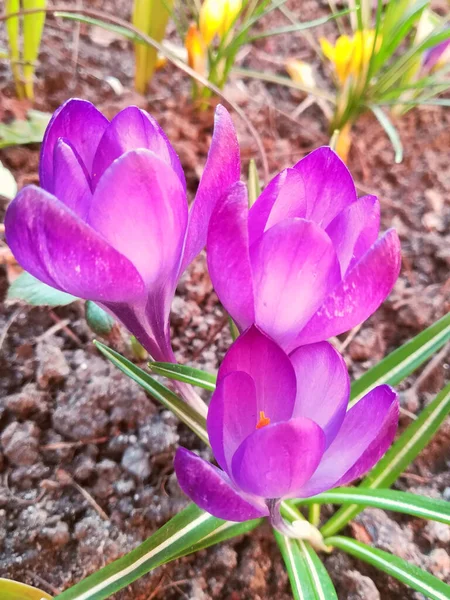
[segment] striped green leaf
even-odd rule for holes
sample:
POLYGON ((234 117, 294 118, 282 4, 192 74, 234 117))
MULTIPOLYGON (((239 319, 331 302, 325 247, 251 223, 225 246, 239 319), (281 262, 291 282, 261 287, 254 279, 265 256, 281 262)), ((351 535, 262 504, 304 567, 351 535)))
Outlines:
POLYGON ((198 369, 189 366, 163 362, 150 362, 149 365, 150 369, 156 374, 175 380, 183 382, 206 389, 213 392, 215 389, 216 376, 198 369))
POLYGON ((450 586, 429 573, 410 563, 394 555, 384 551, 376 549, 347 537, 336 536, 325 539, 326 543, 340 549, 388 574, 429 598, 433 600, 448 600, 450 597, 450 586))
MULTIPOLYGON (((224 526, 225 522, 206 513, 191 503, 187 508, 178 514, 136 549, 108 565, 57 596, 57 600, 103 600, 127 586, 137 579, 155 568, 172 560, 176 557, 190 554, 203 539, 209 537, 210 542, 202 547, 215 543, 212 535, 224 526)), ((253 521, 249 523, 238 524, 234 523, 233 535, 238 535, 239 524, 244 532, 249 529, 250 524, 257 525, 259 521, 253 521)))
POLYGON ((285 563, 291 585, 294 600, 337 600, 336 592, 327 571, 315 552, 308 543, 300 540, 291 539, 274 530, 274 535, 279 547, 285 563))
POLYGON ((371 389, 378 385, 385 384, 396 385, 413 372, 450 340, 450 313, 449 313, 405 344, 391 353, 352 384, 351 393, 351 404, 355 403, 371 389))
MULTIPOLYGON (((450 384, 448 384, 422 412, 416 420, 410 424, 375 467, 358 487, 373 489, 390 487, 399 476, 429 442, 450 411, 450 384)), ((330 536, 342 529, 351 519, 362 510, 361 506, 351 504, 338 510, 328 522, 322 527, 321 531, 324 536, 330 536)))
POLYGON ((403 159, 403 148, 401 140, 398 132, 396 128, 383 109, 376 105, 370 107, 373 113, 385 131, 394 149, 395 153, 395 163, 401 163, 403 159))
POLYGON ((93 342, 101 353, 107 358, 125 374, 137 383, 153 397, 171 411, 195 433, 203 441, 208 444, 208 436, 206 430, 206 422, 204 418, 165 386, 153 379, 150 375, 130 361, 105 345, 98 341, 93 342))
POLYGON ((442 522, 450 525, 450 503, 446 501, 399 491, 380 489, 369 489, 357 487, 355 488, 338 488, 321 494, 312 498, 297 500, 293 502, 296 504, 307 505, 324 504, 328 503, 333 504, 356 504, 361 507, 369 506, 402 513, 426 519, 442 522))

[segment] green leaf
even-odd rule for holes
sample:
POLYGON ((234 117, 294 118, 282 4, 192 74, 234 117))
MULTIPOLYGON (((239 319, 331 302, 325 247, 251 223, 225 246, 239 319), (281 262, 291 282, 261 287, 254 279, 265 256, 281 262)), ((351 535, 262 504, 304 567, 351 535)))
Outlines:
POLYGON ((216 376, 198 369, 188 366, 163 362, 150 362, 149 366, 152 371, 157 374, 175 380, 183 382, 206 389, 213 392, 215 389, 216 376))
POLYGON ((388 574, 433 600, 448 600, 450 597, 450 586, 437 578, 416 566, 390 553, 374 548, 350 538, 339 536, 326 538, 325 543, 334 546, 388 574))
POLYGON ((395 386, 413 372, 450 340, 450 313, 449 313, 405 344, 390 354, 353 383, 351 387, 351 404, 355 403, 374 387, 386 383, 395 386))
POLYGON ((65 306, 79 299, 78 298, 64 292, 55 289, 40 281, 27 272, 24 272, 9 286, 7 298, 12 299, 18 299, 23 300, 32 305, 37 306, 45 305, 48 306, 65 306))
MULTIPOLYGON (((6 25, 5 23, 8 40, 10 62, 16 88, 16 92, 19 98, 23 98, 23 89, 21 71, 19 62, 21 57, 20 54, 20 22, 18 17, 7 18, 6 25)), ((20 0, 6 0, 5 7, 5 12, 7 15, 16 13, 20 11, 20 0)))
POLYGON ((147 373, 117 352, 107 347, 99 341, 94 342, 101 353, 105 356, 126 375, 136 382, 153 397, 171 411, 195 433, 201 439, 207 444, 209 443, 205 419, 170 390, 158 382, 147 373))
POLYGON ((395 161, 397 164, 402 162, 403 158, 403 147, 397 130, 390 120, 386 113, 378 106, 374 105, 369 107, 385 131, 390 140, 393 147, 395 151, 395 161))
POLYGON ((27 113, 27 120, 14 120, 8 123, 0 123, 0 148, 16 145, 21 145, 31 143, 38 143, 42 141, 45 130, 51 117, 50 114, 30 109, 27 113))
POLYGON ((315 552, 308 543, 300 540, 291 539, 274 530, 274 535, 284 560, 288 573, 294 599, 297 600, 337 600, 337 595, 330 578, 325 568, 315 552))
POLYGON ((114 318, 94 302, 87 300, 85 306, 85 316, 88 325, 93 332, 99 335, 106 336, 110 334, 116 322, 114 318))
POLYGON ((3 600, 51 600, 51 596, 43 591, 31 586, 12 580, 0 578, 0 598, 3 600))
MULTIPOLYGON (((42 34, 46 16, 45 12, 36 12, 38 13, 26 14, 23 17, 22 29, 23 31, 23 58, 24 62, 23 71, 25 96, 29 99, 34 99, 33 82, 35 67, 35 62, 38 57, 42 34)), ((38 9, 40 8, 45 9, 47 4, 47 0, 22 0, 22 6, 24 10, 38 9)))
POLYGON ((295 500, 294 504, 308 505, 323 504, 357 504, 364 507, 369 506, 392 511, 441 522, 450 525, 450 503, 446 501, 400 491, 380 489, 366 489, 359 487, 354 488, 337 488, 311 498, 295 500))
MULTIPOLYGON (((359 487, 373 489, 390 487, 399 476, 429 442, 450 411, 450 383, 435 398, 408 427, 364 480, 359 487)), ((324 536, 330 536, 342 529, 351 519, 363 509, 359 506, 353 504, 338 510, 328 522, 322 527, 321 531, 324 536)))
POLYGON ((215 532, 225 522, 204 512, 194 504, 190 504, 186 509, 179 513, 136 549, 106 566, 57 596, 57 600, 102 600, 127 586, 153 569, 171 560, 175 557, 190 553, 191 549, 205 537, 215 532))

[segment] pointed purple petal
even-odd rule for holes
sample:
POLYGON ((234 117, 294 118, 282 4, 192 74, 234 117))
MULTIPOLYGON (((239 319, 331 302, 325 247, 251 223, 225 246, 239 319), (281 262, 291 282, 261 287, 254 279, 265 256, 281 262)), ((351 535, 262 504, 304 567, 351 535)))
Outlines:
POLYGON ((307 482, 316 469, 322 457, 325 445, 325 435, 319 426, 311 420, 304 418, 299 418, 266 426, 257 430, 245 440, 235 453, 232 462, 233 477, 237 486, 247 493, 265 498, 279 498, 292 494, 307 482))
POLYGON ((109 167, 99 182, 93 196, 88 222, 97 231, 115 248, 129 259, 135 266, 148 286, 155 285, 160 289, 173 286, 178 271, 187 223, 187 204, 183 188, 172 168, 150 151, 141 149, 126 153, 109 167))
POLYGON ((288 353, 300 344, 293 344, 299 332, 321 305, 340 280, 339 264, 331 241, 325 232, 314 223, 300 219, 293 219, 281 222, 269 229, 250 249, 255 300, 256 324, 269 335, 288 353))
POLYGON ((209 273, 215 290, 222 304, 241 330, 251 325, 255 321, 251 266, 250 263, 247 222, 248 214, 248 206, 246 186, 239 182, 232 186, 213 212, 208 232, 207 256, 209 273))
POLYGON ((250 240, 251 245, 268 229, 283 219, 297 217, 304 218, 306 214, 306 194, 302 176, 296 169, 286 169, 272 179, 249 211, 248 224, 250 240))
POLYGON ((216 110, 213 136, 206 164, 195 199, 190 211, 188 233, 181 271, 196 257, 206 244, 207 234, 210 218, 215 206, 231 185, 240 180, 240 151, 233 123, 228 112, 223 106, 219 105, 216 110))
POLYGON ((270 418, 273 422, 286 420, 291 417, 294 406, 296 391, 296 382, 295 373, 290 360, 284 351, 271 339, 256 327, 252 326, 235 341, 228 351, 219 369, 218 378, 219 383, 228 374, 238 370, 251 375, 256 387, 257 411, 265 411, 266 416, 270 418))
POLYGON ((175 455, 174 466, 180 487, 186 495, 202 509, 218 518, 226 520, 240 522, 268 515, 267 507, 261 502, 257 505, 258 499, 252 499, 255 504, 252 504, 239 494, 225 473, 186 449, 180 447, 175 455))
POLYGON ((53 196, 45 191, 34 186, 28 186, 22 190, 9 206, 5 218, 5 228, 7 241, 14 255, 23 268, 48 285, 82 298, 101 302, 126 303, 144 295, 145 289, 141 278, 130 261, 112 247, 96 232, 53 196))
POLYGON ((357 197, 356 189, 351 175, 347 167, 335 152, 328 147, 321 147, 312 152, 296 164, 294 168, 302 175, 306 194, 307 204, 306 218, 313 221, 326 228, 336 215, 348 205, 356 201, 357 197))
POLYGON ((395 230, 389 230, 383 237, 379 239, 363 257, 346 275, 344 279, 325 300, 323 304, 301 332, 297 340, 297 345, 310 343, 326 339, 340 334, 351 329, 364 321, 375 312, 391 291, 398 277, 401 265, 401 251, 399 238, 395 230))
POLYGON ((304 497, 311 496, 340 485, 346 485, 355 479, 362 476, 376 464, 387 450, 393 441, 398 425, 399 406, 396 393, 393 389, 386 385, 382 385, 372 390, 348 411, 340 431, 325 453, 319 467, 311 479, 300 492, 298 497, 304 497))
POLYGON ((338 256, 341 268, 341 274, 343 278, 345 273, 355 265, 376 241, 378 236, 380 224, 380 207, 379 202, 375 196, 365 196, 347 207, 330 223, 326 230, 332 241, 338 256))
POLYGON ((83 220, 86 220, 90 206, 92 194, 87 173, 84 166, 78 159, 71 145, 68 141, 61 138, 55 145, 54 154, 54 166, 53 187, 55 196, 83 220))
POLYGON ((68 140, 83 163, 88 173, 91 173, 93 159, 99 142, 109 122, 89 101, 78 99, 70 99, 55 112, 46 130, 41 149, 39 171, 41 186, 48 191, 54 193, 53 185, 54 169, 53 163, 55 146, 59 138, 64 138, 68 140))
POLYGON ((326 436, 326 443, 328 447, 336 435, 344 419, 348 404, 350 388, 350 381, 345 362, 341 355, 327 341, 300 347, 289 356, 297 376, 297 396, 292 418, 306 417, 317 423, 323 430, 326 436))
POLYGON ((95 188, 100 178, 113 161, 130 150, 145 149, 151 150, 164 162, 171 166, 177 175, 184 189, 186 189, 185 176, 179 158, 164 132, 155 119, 146 112, 135 106, 130 106, 118 113, 107 127, 99 143, 93 162, 92 173, 93 187, 95 188))
POLYGON ((212 396, 208 411, 207 422, 208 435, 215 459, 223 470, 230 473, 232 455, 247 436, 254 432, 259 419, 255 384, 251 376, 244 372, 236 371, 229 374, 218 382, 216 390, 212 396))

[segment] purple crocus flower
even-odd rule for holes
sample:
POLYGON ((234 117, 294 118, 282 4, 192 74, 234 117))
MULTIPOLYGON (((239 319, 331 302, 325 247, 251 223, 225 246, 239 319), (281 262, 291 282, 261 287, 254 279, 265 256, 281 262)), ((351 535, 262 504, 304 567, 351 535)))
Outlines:
POLYGON ((379 240, 380 210, 378 199, 373 196, 358 197, 351 175, 337 154, 327 147, 321 147, 274 178, 248 211, 246 188, 240 183, 234 184, 216 206, 210 222, 207 245, 209 270, 214 287, 222 303, 241 331, 255 323, 289 352, 300 345, 324 340, 347 331, 364 321, 379 307, 391 290, 398 276, 401 264, 399 238, 394 230, 389 230, 379 240))
POLYGON ((450 46, 450 39, 447 39, 426 51, 424 55, 423 68, 427 71, 431 71, 440 61, 444 59, 444 56, 447 50, 450 46))
POLYGON ((378 386, 347 411, 350 386, 346 367, 341 355, 326 341, 300 347, 289 356, 271 339, 253 325, 235 341, 227 353, 218 373, 217 387, 212 397, 207 419, 208 434, 214 455, 220 469, 182 447, 178 450, 175 459, 175 469, 181 489, 200 507, 218 518, 234 521, 242 521, 270 514, 274 526, 281 525, 278 506, 281 499, 309 497, 334 487, 348 484, 371 469, 390 446, 397 428, 399 407, 395 392, 387 385, 378 386))
POLYGON ((123 110, 110 122, 89 102, 72 98, 56 111, 45 133, 40 158, 40 187, 26 186, 9 205, 5 220, 7 242, 21 266, 46 284, 79 297, 95 301, 119 318, 156 360, 173 360, 168 323, 171 302, 181 273, 205 245, 209 220, 216 198, 240 177, 239 147, 229 114, 222 106, 217 107, 213 138, 206 165, 192 209, 188 212, 185 177, 178 157, 158 123, 144 111, 132 106, 123 110))

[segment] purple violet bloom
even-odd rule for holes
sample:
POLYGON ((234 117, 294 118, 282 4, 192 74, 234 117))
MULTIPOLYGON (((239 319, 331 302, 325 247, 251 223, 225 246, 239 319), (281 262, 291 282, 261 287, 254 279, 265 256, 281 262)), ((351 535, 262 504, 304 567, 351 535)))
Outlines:
POLYGON ((241 183, 234 184, 217 204, 210 221, 207 245, 209 271, 215 290, 224 306, 241 331, 255 323, 289 353, 300 345, 322 341, 351 329, 365 320, 377 309, 390 292, 398 276, 401 264, 400 243, 396 232, 390 229, 379 240, 380 208, 376 196, 366 196, 358 199, 355 186, 347 167, 329 147, 320 147, 294 166, 283 171, 272 180, 248 211, 246 187, 241 183))
POLYGON ((21 266, 34 276, 52 287, 85 299, 93 300, 113 314, 131 331, 156 360, 170 361, 174 359, 170 343, 169 316, 171 304, 180 275, 205 245, 209 220, 217 198, 240 177, 240 159, 237 138, 228 112, 221 106, 217 107, 213 138, 206 165, 193 206, 189 213, 184 174, 178 157, 163 131, 153 117, 134 106, 124 109, 109 122, 90 102, 72 98, 56 111, 47 128, 42 145, 40 161, 40 188, 32 185, 22 189, 7 209, 5 221, 7 242, 21 266))
POLYGON ((343 359, 327 341, 300 347, 289 356, 271 339, 253 325, 234 342, 227 353, 218 373, 217 387, 212 397, 207 418, 208 433, 213 452, 220 469, 183 448, 178 449, 175 459, 175 469, 181 489, 199 506, 216 517, 232 521, 243 521, 270 514, 274 526, 280 526, 279 503, 282 499, 309 497, 334 487, 348 484, 371 469, 387 450, 393 440, 397 428, 399 408, 396 393, 387 384, 376 387, 347 411, 350 388, 348 373, 343 359))

